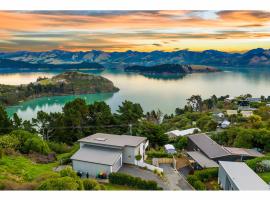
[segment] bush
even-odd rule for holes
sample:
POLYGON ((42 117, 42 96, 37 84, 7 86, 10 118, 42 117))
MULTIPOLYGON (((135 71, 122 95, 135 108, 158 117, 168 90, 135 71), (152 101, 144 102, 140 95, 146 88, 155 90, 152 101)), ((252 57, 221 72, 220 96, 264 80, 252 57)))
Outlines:
POLYGON ((62 177, 66 177, 66 176, 74 178, 78 178, 77 173, 70 167, 66 167, 66 168, 60 171, 60 176, 62 177))
POLYGON ((4 154, 3 150, 0 146, 0 158, 1 160, 4 154))
POLYGON ((196 171, 194 175, 197 176, 200 181, 205 182, 209 181, 211 179, 218 177, 218 168, 208 168, 210 169, 205 169, 197 171, 196 171))
POLYGON ((34 152, 41 153, 39 154, 49 155, 47 154, 51 151, 50 150, 46 142, 41 139, 42 138, 37 137, 34 137, 27 139, 24 144, 21 150, 25 153, 34 152))
POLYGON ((140 161, 142 158, 143 157, 139 154, 135 156, 135 159, 138 161, 140 161))
POLYGON ((172 155, 167 153, 163 150, 158 151, 151 149, 153 150, 148 151, 147 153, 147 157, 150 158, 167 158, 165 157, 169 158, 167 157, 171 158, 174 156, 172 155))
POLYGON ((85 190, 99 190, 100 188, 100 186, 98 182, 94 179, 84 179, 83 181, 83 185, 85 190))
POLYGON ((111 173, 109 176, 109 182, 113 184, 123 185, 132 187, 144 190, 160 190, 160 189, 155 181, 152 181, 144 180, 138 177, 134 177, 127 174, 121 173, 111 173))
POLYGON ((38 188, 38 190, 81 190, 82 188, 80 184, 76 179, 69 177, 65 176, 67 177, 63 177, 57 178, 49 179, 43 182, 38 188))
POLYGON ((5 136, 1 136, 0 139, 0 148, 6 149, 9 148, 14 149, 18 149, 20 144, 20 142, 15 136, 11 135, 3 135, 5 136))
POLYGON ((195 175, 190 175, 187 177, 187 181, 197 190, 206 190, 206 187, 200 179, 199 181, 199 178, 195 175))
POLYGON ((48 145, 50 149, 56 153, 60 154, 64 153, 68 153, 70 150, 69 146, 67 144, 63 143, 52 142, 48 142, 48 145))

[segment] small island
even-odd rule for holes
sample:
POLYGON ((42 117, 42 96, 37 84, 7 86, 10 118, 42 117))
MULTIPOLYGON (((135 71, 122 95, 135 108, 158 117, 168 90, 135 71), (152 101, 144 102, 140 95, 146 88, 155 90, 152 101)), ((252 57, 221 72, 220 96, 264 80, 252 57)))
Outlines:
POLYGON ((8 105, 8 106, 16 104, 23 101, 41 97, 48 96, 74 95, 84 94, 107 93, 112 93, 120 90, 114 86, 113 82, 103 77, 79 72, 66 72, 55 76, 51 78, 41 77, 36 80, 38 81, 25 85, 19 85, 17 86, 0 84, 0 104, 8 105))
POLYGON ((219 72, 220 70, 213 67, 205 66, 194 65, 190 65, 182 64, 184 65, 176 64, 161 64, 163 65, 147 66, 130 66, 125 68, 125 71, 128 72, 132 72, 144 74, 165 74, 163 75, 172 74, 187 74, 192 73, 215 72, 219 72))

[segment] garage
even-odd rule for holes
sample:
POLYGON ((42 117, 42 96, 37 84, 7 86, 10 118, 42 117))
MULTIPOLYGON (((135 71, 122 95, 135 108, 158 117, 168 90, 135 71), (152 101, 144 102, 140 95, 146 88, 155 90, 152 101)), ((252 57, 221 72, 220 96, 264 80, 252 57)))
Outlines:
POLYGON ((84 173, 82 174, 84 175, 89 174, 89 176, 95 177, 100 173, 106 173, 107 175, 111 173, 112 172, 116 172, 121 168, 122 164, 122 154, 120 150, 116 149, 110 149, 106 148, 89 146, 85 145, 84 147, 79 150, 71 157, 73 168, 75 171, 84 173))

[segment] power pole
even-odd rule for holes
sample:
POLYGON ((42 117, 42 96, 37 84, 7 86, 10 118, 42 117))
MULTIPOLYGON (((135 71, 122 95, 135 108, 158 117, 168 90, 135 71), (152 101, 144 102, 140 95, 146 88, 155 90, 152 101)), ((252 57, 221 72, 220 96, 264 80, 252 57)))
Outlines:
POLYGON ((130 122, 129 127, 129 134, 132 135, 132 124, 130 122))

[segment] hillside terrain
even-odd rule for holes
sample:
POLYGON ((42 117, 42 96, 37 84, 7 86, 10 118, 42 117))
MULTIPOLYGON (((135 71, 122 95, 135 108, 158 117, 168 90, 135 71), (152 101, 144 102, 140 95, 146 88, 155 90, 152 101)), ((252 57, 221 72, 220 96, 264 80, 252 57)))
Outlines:
POLYGON ((68 64, 86 62, 92 62, 101 64, 107 67, 121 67, 135 65, 150 66, 164 64, 182 64, 199 65, 216 66, 245 67, 270 66, 270 50, 259 48, 242 53, 232 53, 213 50, 207 50, 199 52, 186 50, 182 50, 169 52, 160 51, 144 52, 133 51, 119 52, 107 52, 94 50, 83 52, 73 52, 58 50, 54 50, 42 52, 31 52, 27 51, 9 52, 0 52, 0 58, 33 63, 38 64, 68 64))
POLYGON ((25 85, 14 86, 10 85, 0 85, 0 103, 7 105, 12 105, 25 100, 46 96, 74 95, 81 94, 89 94, 100 93, 115 92, 119 90, 114 85, 111 81, 103 77, 77 72, 66 72, 55 76, 51 78, 39 78, 36 82, 25 85))
POLYGON ((125 71, 128 72, 135 72, 145 74, 184 74, 200 72, 215 72, 219 71, 219 70, 212 67, 198 66, 185 65, 175 64, 161 64, 163 65, 148 66, 150 67, 140 66, 130 66, 125 68, 125 71))
POLYGON ((31 63, 17 60, 17 61, 6 59, 0 59, 0 69, 3 68, 7 68, 14 69, 12 68, 36 69, 87 69, 102 70, 106 69, 102 65, 97 63, 91 62, 72 63, 70 64, 56 64, 38 63, 31 63))

